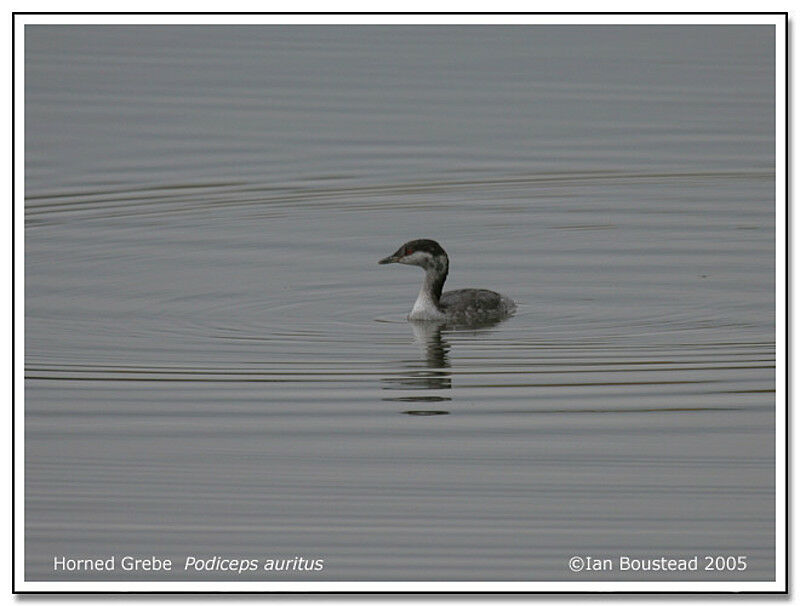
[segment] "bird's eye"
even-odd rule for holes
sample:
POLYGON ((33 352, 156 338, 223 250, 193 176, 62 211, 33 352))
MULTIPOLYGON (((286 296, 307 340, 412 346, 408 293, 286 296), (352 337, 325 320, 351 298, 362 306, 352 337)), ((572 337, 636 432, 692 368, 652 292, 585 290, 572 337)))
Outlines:
POLYGON ((404 254, 406 255, 410 255, 412 252, 411 248, 409 247, 407 247, 404 254))

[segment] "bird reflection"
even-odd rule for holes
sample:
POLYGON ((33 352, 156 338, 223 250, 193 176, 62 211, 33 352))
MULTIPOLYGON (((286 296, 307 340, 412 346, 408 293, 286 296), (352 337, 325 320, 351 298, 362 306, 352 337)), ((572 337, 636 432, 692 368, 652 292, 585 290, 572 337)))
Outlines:
POLYGON ((452 390, 451 366, 449 353, 451 346, 447 338, 448 334, 455 330, 459 331, 470 330, 477 335, 480 330, 498 324, 495 322, 464 326, 430 321, 409 321, 414 337, 414 341, 420 349, 421 359, 399 360, 395 364, 400 370, 396 375, 380 379, 384 390, 412 390, 416 392, 409 395, 382 398, 385 401, 424 404, 428 406, 402 411, 405 415, 428 416, 449 414, 449 411, 432 407, 437 403, 448 402, 453 399, 446 390, 452 390), (436 390, 440 393, 429 393, 436 390))
MULTIPOLYGON (((449 352, 450 346, 448 341, 442 336, 442 332, 445 327, 444 323, 425 321, 409 321, 413 331, 414 336, 414 340, 424 357, 426 365, 431 368, 450 368, 449 352)), ((448 389, 450 385, 448 380, 448 389)))
MULTIPOLYGON (((445 324, 431 321, 409 321, 413 331, 415 344, 419 347, 423 359, 401 360, 396 363, 401 370, 398 375, 381 379, 384 390, 438 390, 450 390, 452 386, 449 355, 450 344, 442 334, 445 324)), ((412 395, 382 398, 384 401, 432 404, 450 401, 452 398, 444 394, 425 394, 417 393, 412 395)), ((449 414, 448 410, 406 410, 404 414, 423 416, 449 414)))

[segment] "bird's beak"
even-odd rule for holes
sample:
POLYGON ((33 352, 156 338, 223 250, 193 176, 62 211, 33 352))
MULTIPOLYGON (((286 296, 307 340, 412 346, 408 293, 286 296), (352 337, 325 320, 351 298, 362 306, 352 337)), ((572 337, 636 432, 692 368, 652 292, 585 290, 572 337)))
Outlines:
POLYGON ((386 264, 399 262, 398 261, 399 258, 395 255, 391 255, 389 256, 384 258, 379 261, 378 264, 386 264))

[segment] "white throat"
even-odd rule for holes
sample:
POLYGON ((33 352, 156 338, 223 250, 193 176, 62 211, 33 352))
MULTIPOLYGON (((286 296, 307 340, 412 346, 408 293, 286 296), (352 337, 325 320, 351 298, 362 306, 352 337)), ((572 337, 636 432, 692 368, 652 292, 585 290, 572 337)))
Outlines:
POLYGON ((407 318, 411 320, 440 320, 445 319, 445 314, 439 310, 433 300, 427 280, 426 280, 421 289, 415 302, 411 312, 407 318))
POLYGON ((425 269, 425 277, 420 291, 408 318, 410 320, 446 320, 446 315, 438 306, 439 297, 448 269, 448 260, 446 256, 436 257, 425 251, 416 251, 412 254, 405 256, 398 261, 403 264, 415 265, 425 269))

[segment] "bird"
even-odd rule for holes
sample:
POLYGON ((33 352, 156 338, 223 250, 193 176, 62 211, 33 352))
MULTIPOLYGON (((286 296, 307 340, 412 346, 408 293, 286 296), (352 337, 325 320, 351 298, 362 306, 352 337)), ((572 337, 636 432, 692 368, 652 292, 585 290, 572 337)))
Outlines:
POLYGON ((441 292, 449 271, 449 257, 440 244, 432 239, 416 239, 407 242, 398 248, 396 252, 380 260, 378 264, 388 264, 395 263, 418 266, 425 270, 425 276, 421 289, 410 313, 408 319, 414 321, 436 321, 451 324, 477 325, 497 322, 512 315, 516 309, 516 304, 511 298, 490 290, 470 288, 441 292))

